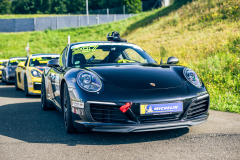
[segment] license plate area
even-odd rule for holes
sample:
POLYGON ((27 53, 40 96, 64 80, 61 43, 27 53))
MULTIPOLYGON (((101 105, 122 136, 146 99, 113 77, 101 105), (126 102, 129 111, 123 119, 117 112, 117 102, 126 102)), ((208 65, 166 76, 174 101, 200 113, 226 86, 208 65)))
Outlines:
POLYGON ((175 114, 182 113, 183 111, 183 103, 181 102, 174 102, 172 103, 166 103, 150 104, 140 104, 140 114, 141 116, 154 115, 158 115, 175 114))

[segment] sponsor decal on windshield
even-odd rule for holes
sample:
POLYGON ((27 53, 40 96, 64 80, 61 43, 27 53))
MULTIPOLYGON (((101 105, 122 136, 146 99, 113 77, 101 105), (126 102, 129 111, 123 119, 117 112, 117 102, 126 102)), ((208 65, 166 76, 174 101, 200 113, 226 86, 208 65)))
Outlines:
POLYGON ((97 46, 108 45, 112 46, 110 45, 115 45, 128 46, 132 47, 136 49, 138 49, 142 51, 144 50, 138 46, 134 44, 124 43, 87 43, 85 44, 78 44, 71 47, 72 50, 76 48, 78 48, 86 46, 97 46))
POLYGON ((94 52, 98 47, 98 45, 95 45, 91 46, 85 46, 77 48, 72 49, 73 51, 72 55, 73 53, 73 55, 81 53, 94 52))

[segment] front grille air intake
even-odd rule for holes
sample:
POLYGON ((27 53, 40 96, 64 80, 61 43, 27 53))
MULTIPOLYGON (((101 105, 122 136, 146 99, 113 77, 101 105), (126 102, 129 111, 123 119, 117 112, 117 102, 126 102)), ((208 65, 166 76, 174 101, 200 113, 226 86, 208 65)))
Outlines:
POLYGON ((207 112, 208 111, 209 103, 209 97, 202 99, 193 101, 187 114, 187 118, 191 118, 202 115, 203 114, 207 112))
POLYGON ((93 119, 98 122, 111 123, 122 123, 127 122, 128 118, 125 113, 123 113, 119 110, 120 106, 113 105, 95 104, 90 104, 90 108, 91 114, 93 119))
POLYGON ((33 89, 36 90, 41 90, 41 83, 37 83, 35 82, 33 86, 33 89))

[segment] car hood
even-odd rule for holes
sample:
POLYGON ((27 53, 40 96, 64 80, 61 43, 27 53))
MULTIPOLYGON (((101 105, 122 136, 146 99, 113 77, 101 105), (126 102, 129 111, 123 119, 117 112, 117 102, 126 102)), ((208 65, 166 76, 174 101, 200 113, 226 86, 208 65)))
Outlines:
POLYGON ((126 65, 104 66, 90 67, 87 69, 93 71, 99 75, 105 83, 110 83, 110 84, 115 86, 116 87, 130 89, 155 89, 159 88, 164 89, 180 87, 184 84, 180 76, 173 70, 171 66, 162 66, 150 64, 146 65, 126 65))

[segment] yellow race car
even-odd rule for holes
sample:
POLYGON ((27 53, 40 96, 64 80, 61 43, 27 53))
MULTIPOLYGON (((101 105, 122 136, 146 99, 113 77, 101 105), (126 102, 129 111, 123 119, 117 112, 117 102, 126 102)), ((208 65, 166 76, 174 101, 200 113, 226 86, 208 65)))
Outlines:
POLYGON ((2 79, 2 70, 4 69, 4 65, 8 62, 8 59, 0 59, 0 79, 2 79))
POLYGON ((20 62, 17 67, 16 70, 15 86, 16 90, 23 89, 26 96, 31 95, 40 95, 41 93, 41 88, 42 74, 43 70, 47 67, 47 63, 52 59, 58 59, 60 55, 58 54, 35 54, 28 56, 26 61, 24 62, 20 62))

